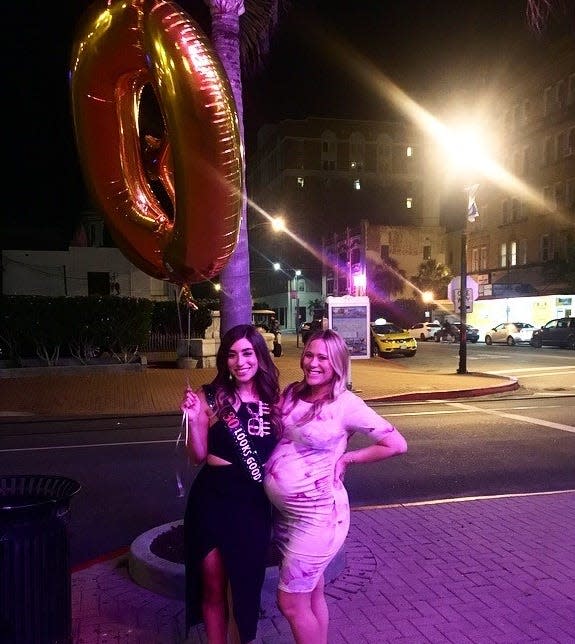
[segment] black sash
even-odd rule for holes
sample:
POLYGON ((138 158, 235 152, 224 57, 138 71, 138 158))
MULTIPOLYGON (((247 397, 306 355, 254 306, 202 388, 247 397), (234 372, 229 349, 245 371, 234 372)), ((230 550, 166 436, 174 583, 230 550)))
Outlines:
POLYGON ((257 451, 253 448, 249 435, 231 404, 226 404, 223 408, 219 409, 216 403, 214 387, 205 384, 203 387, 207 402, 210 407, 216 414, 221 422, 223 422, 233 438, 238 457, 246 473, 252 481, 259 483, 263 483, 263 466, 260 461, 257 451))

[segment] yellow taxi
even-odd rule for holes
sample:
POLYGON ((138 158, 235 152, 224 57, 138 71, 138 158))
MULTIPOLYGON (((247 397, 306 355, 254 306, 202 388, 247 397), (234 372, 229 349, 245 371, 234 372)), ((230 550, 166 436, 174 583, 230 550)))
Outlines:
POLYGON ((415 356, 417 349, 417 343, 415 338, 411 337, 409 332, 382 318, 380 318, 370 324, 372 355, 386 358, 400 356, 411 357, 415 356))

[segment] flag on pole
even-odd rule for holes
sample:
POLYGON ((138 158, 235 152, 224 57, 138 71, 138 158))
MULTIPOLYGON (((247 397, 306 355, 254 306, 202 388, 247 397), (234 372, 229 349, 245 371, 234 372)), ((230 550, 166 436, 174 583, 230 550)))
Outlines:
POLYGON ((468 221, 473 222, 479 215, 479 213, 475 198, 477 191, 479 187, 479 184, 474 184, 466 188, 468 195, 468 204, 467 213, 468 221))

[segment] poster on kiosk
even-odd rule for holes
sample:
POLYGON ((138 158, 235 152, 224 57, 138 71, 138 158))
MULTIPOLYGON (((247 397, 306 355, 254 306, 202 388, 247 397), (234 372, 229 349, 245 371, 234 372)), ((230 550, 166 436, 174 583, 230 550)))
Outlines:
POLYGON ((344 339, 347 345, 352 359, 370 358, 370 332, 369 328, 370 312, 370 305, 368 296, 344 296, 338 297, 330 296, 325 299, 328 307, 328 323, 329 327, 340 334, 344 339))

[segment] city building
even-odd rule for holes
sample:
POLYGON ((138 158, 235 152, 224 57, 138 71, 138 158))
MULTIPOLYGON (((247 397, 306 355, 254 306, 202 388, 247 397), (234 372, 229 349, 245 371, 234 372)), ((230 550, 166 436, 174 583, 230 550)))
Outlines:
POLYGON ((134 266, 118 248, 112 246, 106 235, 103 219, 99 216, 86 214, 67 250, 2 250, 2 294, 7 295, 38 295, 55 297, 62 296, 112 295, 157 300, 174 299, 174 287, 167 282, 151 277, 134 266))
MULTIPOLYGON (((448 266, 455 277, 461 273, 464 246, 466 274, 478 284, 478 298, 468 315, 469 322, 482 329, 516 317, 539 325, 556 316, 572 315, 575 308, 573 265, 575 253, 575 44, 570 37, 537 47, 499 77, 491 111, 498 117, 490 129, 498 144, 499 174, 472 178, 480 184, 475 200, 479 215, 470 222, 463 194, 456 219, 446 220, 436 153, 439 143, 434 143, 417 128, 398 122, 378 122, 315 118, 285 121, 261 128, 256 154, 249 166, 248 187, 251 203, 273 216, 283 215, 292 234, 269 238, 268 231, 258 225, 253 237, 258 252, 251 251, 255 283, 259 283, 257 271, 280 259, 291 266, 308 264, 308 274, 321 269, 321 297, 364 294, 392 299, 416 296, 409 278, 417 273, 418 264, 429 258, 448 266), (377 292, 371 278, 383 261, 397 267, 404 280, 404 288, 392 294, 377 292)), ((454 313, 452 302, 441 302, 442 313, 454 313)), ((260 286, 271 293, 272 283, 260 286)))
MULTIPOLYGON (((282 302, 275 299, 274 294, 287 291, 293 293, 296 289, 290 286, 297 270, 302 271, 296 283, 307 294, 305 301, 325 300, 326 295, 349 294, 348 279, 350 284, 353 277, 366 258, 366 248, 359 245, 361 256, 351 259, 347 270, 332 263, 332 275, 326 275, 326 252, 339 235, 349 235, 349 230, 359 231, 360 221, 365 220, 363 240, 374 236, 377 225, 404 228, 419 239, 424 229, 436 238, 439 225, 439 189, 431 173, 426 171, 430 166, 428 155, 432 145, 415 128, 399 121, 370 121, 312 117, 302 120, 286 120, 274 125, 266 125, 259 131, 256 151, 248 166, 247 182, 250 207, 248 215, 253 289, 285 318, 290 328, 289 300, 284 313, 282 302), (272 217, 284 217, 288 233, 272 232, 261 211, 272 217), (280 265, 285 271, 274 274, 274 265, 280 265)), ((378 256, 382 249, 369 249, 378 256)), ((421 242, 423 246, 428 235, 424 233, 421 242)), ((393 234, 388 231, 386 246, 393 234)))

